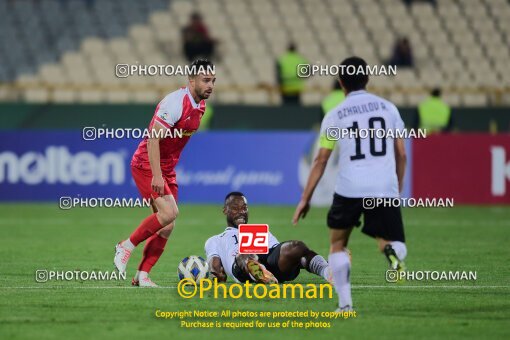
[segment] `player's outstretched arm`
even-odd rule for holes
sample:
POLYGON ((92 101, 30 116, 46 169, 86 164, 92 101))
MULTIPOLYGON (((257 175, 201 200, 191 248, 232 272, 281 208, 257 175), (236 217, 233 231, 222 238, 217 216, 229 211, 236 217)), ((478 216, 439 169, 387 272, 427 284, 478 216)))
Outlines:
POLYGON ((295 226, 300 218, 305 218, 310 208, 309 203, 314 191, 324 172, 328 161, 332 152, 332 149, 326 148, 321 147, 318 153, 313 162, 312 168, 308 178, 307 183, 303 192, 302 197, 296 209, 293 217, 292 222, 295 226))
POLYGON ((164 180, 162 176, 160 161, 160 136, 163 136, 166 129, 164 126, 157 122, 156 121, 153 125, 151 133, 149 137, 147 146, 148 150, 148 155, 151 169, 153 176, 152 183, 152 189, 160 195, 164 194, 164 180))
POLYGON ((405 173, 407 158, 405 148, 404 140, 400 138, 396 138, 394 143, 396 166, 397 175, 399 188, 399 193, 402 192, 403 186, 403 182, 405 173))
POLYGON ((211 279, 217 278, 218 282, 226 282, 227 278, 227 276, 224 269, 220 258, 216 256, 215 256, 211 258, 209 265, 210 265, 210 269, 211 279))

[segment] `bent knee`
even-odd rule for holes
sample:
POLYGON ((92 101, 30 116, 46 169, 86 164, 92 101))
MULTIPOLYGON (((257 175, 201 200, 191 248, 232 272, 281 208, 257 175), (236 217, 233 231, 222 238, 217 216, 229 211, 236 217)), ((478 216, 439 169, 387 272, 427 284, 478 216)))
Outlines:
POLYGON ((305 243, 301 241, 297 240, 293 240, 286 243, 285 251, 292 255, 298 256, 302 256, 309 250, 305 243))
POLYGON ((167 209, 160 209, 157 214, 160 218, 160 222, 165 226, 169 225, 176 219, 178 214, 178 210, 176 209, 169 208, 167 209))
POLYGON ((166 238, 168 239, 174 228, 175 224, 173 222, 165 226, 158 231, 158 233, 161 237, 166 238))
POLYGON ((291 248, 296 249, 307 249, 307 248, 306 244, 302 241, 297 240, 293 240, 288 242, 289 243, 291 248))

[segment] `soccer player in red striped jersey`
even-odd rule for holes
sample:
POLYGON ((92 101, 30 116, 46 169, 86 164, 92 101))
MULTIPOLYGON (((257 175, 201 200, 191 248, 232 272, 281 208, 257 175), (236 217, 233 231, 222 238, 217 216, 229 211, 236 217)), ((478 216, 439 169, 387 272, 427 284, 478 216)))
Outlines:
POLYGON ((121 272, 125 272, 128 261, 132 252, 141 242, 146 241, 141 262, 131 284, 142 287, 158 287, 148 276, 150 271, 162 254, 165 246, 174 226, 178 213, 178 188, 175 169, 182 151, 193 133, 198 130, 201 119, 205 111, 205 100, 209 98, 213 90, 215 81, 214 67, 211 61, 200 59, 194 61, 191 65, 188 85, 169 94, 158 104, 149 126, 150 135, 142 140, 134 154, 131 163, 132 176, 143 198, 151 199, 153 213, 144 220, 140 224, 127 239, 118 243, 115 248, 114 266, 121 272))

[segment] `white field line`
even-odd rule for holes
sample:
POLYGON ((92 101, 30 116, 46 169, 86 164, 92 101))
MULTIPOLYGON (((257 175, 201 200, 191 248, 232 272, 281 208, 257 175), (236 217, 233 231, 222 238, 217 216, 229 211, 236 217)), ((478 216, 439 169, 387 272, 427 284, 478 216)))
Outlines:
MULTIPOLYGON (((406 286, 398 284, 393 285, 353 285, 351 289, 469 289, 510 289, 510 286, 492 285, 473 286, 471 285, 420 285, 406 286)), ((0 287, 0 290, 5 289, 17 290, 28 289, 26 290, 35 289, 51 289, 55 290, 78 289, 136 289, 136 287, 126 286, 72 286, 68 287, 62 286, 47 286, 43 284, 39 286, 0 287)), ((159 289, 176 289, 178 286, 160 286, 159 289)))
MULTIPOLYGON (((456 226, 460 227, 479 226, 486 224, 488 221, 463 219, 462 220, 446 219, 429 219, 416 218, 405 220, 405 225, 412 226, 429 226, 434 227, 438 226, 443 227, 456 226)), ((42 223, 58 226, 64 225, 69 227, 70 219, 67 215, 60 218, 51 217, 47 218, 24 218, 20 217, 0 218, 0 226, 5 225, 9 226, 14 225, 30 225, 34 224, 39 225, 42 223)), ((120 217, 106 217, 93 222, 96 224, 107 225, 136 225, 140 222, 135 219, 131 219, 120 217)), ((182 218, 178 223, 181 225, 202 225, 206 223, 205 219, 195 218, 182 218)), ((290 218, 270 218, 268 222, 282 226, 291 226, 290 218)), ((505 219, 490 221, 491 225, 503 227, 510 226, 510 220, 505 219)), ((325 224, 325 218, 307 218, 306 223, 325 224)), ((90 220, 72 220, 73 225, 91 224, 90 220)), ((222 220, 218 220, 218 231, 223 227, 222 220)))

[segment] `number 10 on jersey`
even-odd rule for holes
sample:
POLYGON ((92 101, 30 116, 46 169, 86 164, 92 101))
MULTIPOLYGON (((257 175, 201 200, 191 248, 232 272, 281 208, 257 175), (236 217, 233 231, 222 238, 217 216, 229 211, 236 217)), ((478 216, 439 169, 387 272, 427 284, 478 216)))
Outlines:
POLYGON ((242 224, 238 226, 239 234, 239 254, 267 254, 268 252, 269 226, 266 224, 242 224))

